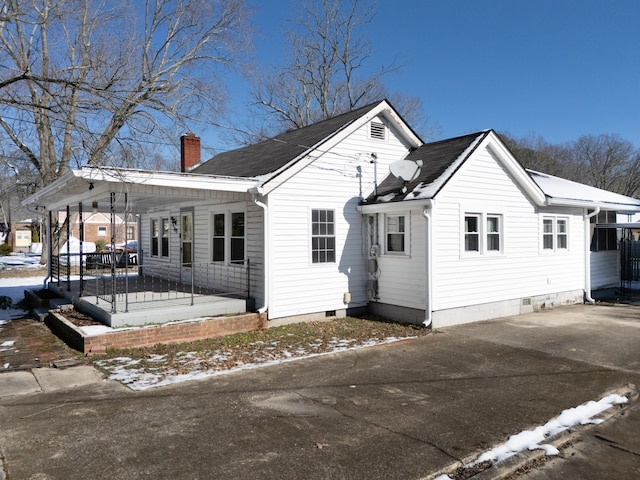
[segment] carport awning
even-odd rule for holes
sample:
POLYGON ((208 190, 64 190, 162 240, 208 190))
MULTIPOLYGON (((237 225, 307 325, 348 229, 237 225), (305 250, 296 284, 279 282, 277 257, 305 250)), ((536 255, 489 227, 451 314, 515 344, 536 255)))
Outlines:
POLYGON ((245 193, 259 184, 259 180, 255 178, 220 177, 174 172, 161 172, 127 169, 85 167, 78 170, 72 170, 51 184, 27 198, 22 204, 27 207, 41 211, 52 211, 69 209, 73 211, 78 210, 80 202, 88 210, 94 202, 98 203, 99 210, 105 211, 109 209, 111 204, 111 193, 114 193, 114 208, 118 211, 127 211, 133 213, 142 213, 150 209, 204 198, 214 191, 245 193))
POLYGON ((599 224, 601 223, 596 224, 597 229, 598 228, 611 228, 632 229, 640 229, 640 223, 636 222, 634 223, 619 223, 599 224))

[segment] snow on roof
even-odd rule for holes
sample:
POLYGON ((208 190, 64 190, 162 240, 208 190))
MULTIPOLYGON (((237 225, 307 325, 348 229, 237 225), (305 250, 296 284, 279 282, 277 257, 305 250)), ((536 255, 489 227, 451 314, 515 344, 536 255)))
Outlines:
POLYGON ((477 136, 465 149, 447 168, 443 174, 438 177, 433 181, 429 183, 422 182, 415 187, 410 194, 405 197, 405 200, 428 199, 432 198, 439 190, 442 186, 459 167, 459 166, 485 137, 488 131, 482 131, 477 134, 477 136))
POLYGON ((549 203, 551 205, 598 206, 623 210, 640 211, 640 200, 583 184, 547 174, 527 169, 527 171, 536 184, 542 189, 546 196, 550 197, 549 203))

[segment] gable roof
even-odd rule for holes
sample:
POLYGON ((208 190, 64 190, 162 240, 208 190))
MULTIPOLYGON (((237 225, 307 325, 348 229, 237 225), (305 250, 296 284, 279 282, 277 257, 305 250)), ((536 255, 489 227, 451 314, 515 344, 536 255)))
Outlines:
MULTIPOLYGON (((234 150, 218 154, 192 170, 192 174, 203 174, 219 176, 244 177, 259 177, 275 173, 287 166, 291 162, 300 158, 306 153, 316 149, 321 145, 367 114, 375 110, 379 110, 383 105, 392 110, 393 108, 385 99, 317 123, 294 130, 288 131, 266 140, 234 150)), ((411 131, 419 145, 423 142, 411 131)), ((407 124, 403 125, 410 130, 407 124)))
POLYGON ((485 145, 499 160, 514 180, 527 194, 534 203, 540 206, 567 206, 589 208, 599 207, 611 210, 624 211, 640 211, 640 200, 532 170, 525 170, 515 158, 493 130, 487 130, 437 142, 425 144, 409 153, 405 159, 416 162, 422 161, 419 175, 415 180, 405 183, 390 174, 381 182, 377 189, 377 194, 370 195, 363 204, 375 204, 413 200, 433 199, 447 182, 480 145, 485 145))
POLYGON ((445 140, 424 144, 410 152, 405 159, 414 162, 422 161, 419 175, 415 180, 405 183, 390 174, 377 186, 377 194, 372 194, 365 202, 370 203, 409 200, 421 198, 433 198, 464 160, 470 156, 480 142, 486 138, 491 130, 487 130, 445 140))

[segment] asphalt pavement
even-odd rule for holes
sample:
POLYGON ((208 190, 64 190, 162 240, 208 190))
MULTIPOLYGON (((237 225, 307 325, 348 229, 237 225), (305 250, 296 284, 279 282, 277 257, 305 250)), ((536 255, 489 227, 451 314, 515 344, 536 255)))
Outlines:
POLYGON ((476 474, 474 478, 580 479, 640 478, 640 406, 636 386, 640 384, 640 306, 608 305, 565 307, 514 317, 446 328, 422 338, 250 370, 136 393, 103 378, 87 365, 65 369, 38 369, 0 374, 0 478, 13 479, 275 479, 428 479, 447 472, 453 479, 458 468, 517 433, 544 424, 563 411, 614 392, 627 395, 630 401, 607 412, 603 424, 574 427, 552 442, 560 448, 560 455, 546 458, 539 450, 526 452, 476 474))

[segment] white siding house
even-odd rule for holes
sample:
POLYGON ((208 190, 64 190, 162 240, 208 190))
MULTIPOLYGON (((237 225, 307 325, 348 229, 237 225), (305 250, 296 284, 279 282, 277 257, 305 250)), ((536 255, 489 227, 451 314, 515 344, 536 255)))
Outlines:
MULTIPOLYGON (((247 309, 255 309, 275 323, 369 311, 397 320, 439 327, 591 300, 592 289, 608 287, 620 282, 620 260, 616 244, 615 227, 606 231, 599 216, 640 211, 640 201, 522 168, 495 133, 489 130, 425 145, 387 101, 381 101, 346 114, 199 162, 200 155, 183 150, 198 145, 196 136, 184 136, 181 173, 87 168, 76 170, 26 200, 33 209, 59 210, 98 203, 119 212, 132 212, 140 215, 140 278, 149 275, 178 284, 196 285, 208 294, 224 293, 247 298, 247 309)), ((187 307, 179 315, 193 316, 187 307)))
POLYGON ((591 290, 610 286, 620 282, 620 261, 616 250, 591 252, 590 240, 595 231, 588 218, 607 208, 614 211, 637 209, 640 203, 636 200, 535 172, 525 172, 493 132, 487 131, 423 146, 407 156, 407 161, 422 164, 420 176, 411 182, 400 182, 391 175, 382 184, 377 195, 372 195, 360 209, 376 227, 368 239, 376 255, 371 258, 375 265, 369 279, 374 284, 368 308, 383 315, 439 327, 509 315, 591 299, 591 290), (404 250, 388 252, 388 218, 403 218, 404 250))

